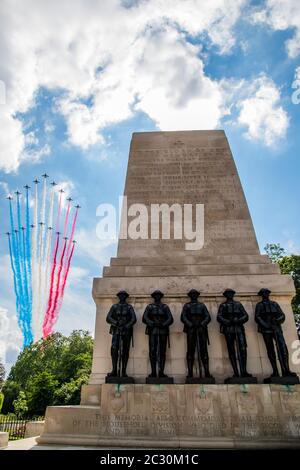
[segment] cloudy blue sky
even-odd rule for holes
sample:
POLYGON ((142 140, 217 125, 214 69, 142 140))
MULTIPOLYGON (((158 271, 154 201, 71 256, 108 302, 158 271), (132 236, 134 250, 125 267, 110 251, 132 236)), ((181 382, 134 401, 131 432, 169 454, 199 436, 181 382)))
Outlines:
POLYGON ((261 250, 267 242, 279 242, 290 252, 299 252, 300 244, 299 204, 300 196, 299 174, 300 122, 300 55, 300 2, 296 0, 59 0, 1 0, 0 7, 0 299, 0 352, 8 364, 14 360, 21 344, 21 337, 16 324, 14 300, 5 233, 8 227, 8 215, 6 195, 46 172, 82 206, 76 237, 78 243, 64 303, 57 329, 67 334, 76 327, 93 330, 95 314, 90 292, 93 277, 101 274, 102 268, 115 253, 116 245, 100 242, 96 237, 96 207, 102 202, 116 202, 123 189, 131 134, 135 131, 201 129, 223 128, 228 136, 249 205, 261 250))

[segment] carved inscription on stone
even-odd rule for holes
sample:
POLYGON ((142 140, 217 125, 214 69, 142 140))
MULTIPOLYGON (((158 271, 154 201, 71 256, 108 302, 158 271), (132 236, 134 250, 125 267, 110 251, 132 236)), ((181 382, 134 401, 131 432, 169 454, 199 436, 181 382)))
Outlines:
MULTIPOLYGON (((174 137, 168 135, 164 138, 139 135, 134 135, 129 159, 125 193, 129 207, 132 203, 151 204, 175 204, 204 204, 204 227, 205 233, 204 246, 199 254, 204 254, 208 249, 220 254, 229 253, 259 253, 254 231, 241 185, 225 135, 221 134, 213 138, 207 146, 202 134, 196 132, 191 142, 189 135, 182 137, 180 145, 174 145, 174 137)), ((143 241, 138 245, 119 241, 119 254, 129 254, 131 248, 135 253, 152 248, 159 254, 161 250, 165 252, 185 251, 185 241, 174 240, 172 236, 166 243, 160 237, 159 241, 151 240, 143 241)))

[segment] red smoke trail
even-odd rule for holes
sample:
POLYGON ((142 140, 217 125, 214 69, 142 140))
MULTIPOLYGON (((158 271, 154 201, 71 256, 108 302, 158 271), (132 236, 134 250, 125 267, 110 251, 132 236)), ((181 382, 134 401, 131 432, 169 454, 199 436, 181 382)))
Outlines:
POLYGON ((72 259, 75 246, 75 242, 73 242, 73 244, 69 257, 67 261, 66 266, 64 273, 60 295, 58 305, 56 309, 55 316, 53 320, 53 324, 56 322, 62 303, 65 289, 68 276, 70 268, 71 261, 72 259))
MULTIPOLYGON (((76 210, 74 216, 71 230, 70 237, 66 253, 65 260, 62 267, 63 267, 63 276, 62 280, 61 285, 57 284, 58 286, 58 302, 55 301, 55 308, 53 309, 51 318, 54 325, 58 317, 62 302, 66 283, 70 267, 71 260, 73 255, 75 243, 73 241, 78 212, 79 207, 76 207, 76 210), (72 250, 70 251, 71 244, 73 244, 72 250)), ((66 221, 69 214, 67 211, 66 217, 66 221)), ((58 279, 60 280, 60 274, 58 279)), ((65 229, 66 227, 66 222, 65 223, 65 229)), ((56 298, 57 300, 57 295, 56 298)))
POLYGON ((60 259, 58 272, 56 280, 55 296, 54 298, 53 305, 50 312, 49 316, 48 325, 48 334, 52 334, 53 333, 52 329, 54 322, 53 324, 53 319, 56 315, 55 314, 59 297, 60 291, 60 280, 63 267, 64 255, 65 255, 67 240, 65 239, 64 247, 63 248, 60 259))
POLYGON ((59 230, 60 217, 61 213, 62 197, 62 191, 64 190, 60 190, 60 194, 59 199, 58 209, 56 221, 55 231, 58 232, 59 230))
POLYGON ((48 301, 48 305, 43 324, 43 337, 44 339, 50 334, 49 331, 48 323, 52 305, 53 294, 54 288, 54 278, 56 266, 56 262, 58 249, 59 245, 59 232, 57 232, 56 246, 55 249, 52 266, 50 282, 50 288, 48 301))
POLYGON ((63 238, 67 237, 66 236, 68 222, 70 210, 70 201, 67 206, 66 215, 64 225, 63 234, 63 238))
POLYGON ((55 225, 55 229, 57 237, 55 250, 53 258, 51 273, 50 282, 50 286, 49 293, 47 310, 44 317, 43 328, 43 335, 44 339, 50 334, 48 324, 50 317, 53 300, 54 284, 56 264, 57 257, 59 245, 59 230, 60 220, 62 201, 62 196, 63 190, 60 190, 57 215, 55 225))
MULTIPOLYGON (((60 257, 59 268, 58 273, 56 279, 55 295, 54 299, 49 316, 49 320, 47 320, 51 323, 50 328, 52 328, 52 321, 55 316, 56 316, 55 313, 57 308, 57 304, 60 297, 61 289, 61 275, 63 268, 66 269, 64 265, 64 259, 66 251, 67 241, 66 236, 69 217, 70 211, 70 202, 69 200, 67 207, 66 212, 63 229, 63 238, 65 242, 62 249, 60 257)), ((65 257, 66 261, 67 261, 67 256, 65 257)))
MULTIPOLYGON (((53 326, 57 320, 63 297, 74 249, 75 243, 73 241, 79 206, 76 206, 76 210, 74 216, 71 229, 70 238, 68 244, 66 238, 60 258, 59 267, 56 279, 56 284, 54 288, 54 274, 56 267, 56 261, 58 249, 58 246, 56 247, 52 269, 51 278, 50 291, 47 311, 45 317, 43 328, 44 334, 44 338, 53 333, 53 326), (71 248, 72 242, 74 247, 71 248), (53 293, 55 290, 54 296, 53 298, 53 293), (62 275, 62 281, 60 280, 62 275)), ((63 232, 66 234, 68 221, 70 212, 70 208, 68 205, 67 209, 63 232)), ((61 197, 60 195, 59 208, 59 212, 57 216, 56 226, 59 227, 59 223, 61 208, 61 197)))
POLYGON ((67 249, 66 258, 68 258, 70 251, 71 245, 73 241, 75 228, 77 219, 78 211, 79 207, 76 207, 76 210, 74 216, 72 225, 71 232, 67 249))

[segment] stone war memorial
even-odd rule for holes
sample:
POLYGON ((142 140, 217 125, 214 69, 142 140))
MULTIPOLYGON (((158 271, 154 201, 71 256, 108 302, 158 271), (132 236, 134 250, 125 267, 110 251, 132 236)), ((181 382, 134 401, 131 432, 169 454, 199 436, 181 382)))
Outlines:
POLYGON ((280 273, 279 266, 260 253, 248 207, 227 138, 222 130, 209 131, 148 132, 134 133, 131 142, 117 255, 103 271, 103 277, 94 279, 92 294, 97 308, 92 372, 88 384, 82 387, 80 406, 47 407, 44 432, 37 441, 41 444, 64 444, 137 448, 272 448, 300 446, 300 389, 298 377, 300 365, 292 359, 297 335, 291 304, 294 293, 292 277, 280 273), (151 214, 139 236, 128 236, 132 221, 137 220, 137 207, 142 206, 151 214), (174 206, 183 208, 180 221, 193 217, 188 231, 182 230, 174 206), (150 211, 163 204, 174 209, 160 219, 150 211), (171 236, 161 228, 163 222, 169 222, 171 236))

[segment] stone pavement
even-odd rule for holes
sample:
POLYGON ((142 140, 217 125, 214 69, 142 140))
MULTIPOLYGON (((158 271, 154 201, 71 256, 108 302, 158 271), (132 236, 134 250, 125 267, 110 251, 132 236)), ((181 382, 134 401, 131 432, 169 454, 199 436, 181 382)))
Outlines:
POLYGON ((83 446, 56 445, 41 445, 37 446, 36 440, 37 436, 35 437, 27 438, 14 441, 9 441, 9 444, 7 448, 2 450, 59 450, 99 450, 99 447, 83 446))

